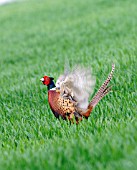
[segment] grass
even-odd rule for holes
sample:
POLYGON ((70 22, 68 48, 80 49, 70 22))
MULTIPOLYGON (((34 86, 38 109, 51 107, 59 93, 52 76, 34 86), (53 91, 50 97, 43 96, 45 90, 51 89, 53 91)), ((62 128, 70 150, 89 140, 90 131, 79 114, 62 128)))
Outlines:
POLYGON ((42 0, 38 2, 33 0, 0 6, 0 95, 0 170, 17 170, 22 169, 26 170, 37 169, 57 169, 77 169, 81 170, 85 169, 89 170, 94 169, 103 170, 135 170, 137 166, 136 158, 137 156, 137 116, 136 112, 137 94, 136 86, 137 78, 136 74, 137 62, 137 1, 121 0, 117 1, 103 0, 93 1, 95 0, 79 0, 67 1, 63 0, 55 1, 46 1, 42 0), (106 78, 111 69, 111 65, 114 61, 116 69, 111 85, 113 85, 113 92, 104 98, 97 106, 92 113, 88 121, 84 120, 78 126, 74 125, 70 126, 67 122, 56 120, 51 111, 48 105, 47 98, 47 88, 41 84, 39 80, 44 74, 52 76, 56 78, 63 72, 64 62, 66 57, 68 57, 72 66, 75 63, 81 63, 87 66, 91 66, 97 81, 94 94, 106 78))

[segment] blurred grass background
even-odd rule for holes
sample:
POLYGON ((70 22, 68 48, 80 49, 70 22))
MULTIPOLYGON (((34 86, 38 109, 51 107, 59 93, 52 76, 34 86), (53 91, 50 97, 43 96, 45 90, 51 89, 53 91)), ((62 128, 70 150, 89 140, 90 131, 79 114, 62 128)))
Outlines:
POLYGON ((137 1, 133 0, 120 0, 116 1, 112 0, 75 0, 71 1, 59 0, 41 0, 37 1, 33 0, 16 2, 0 6, 0 102, 0 169, 4 170, 21 169, 29 170, 32 169, 77 169, 81 170, 85 169, 114 170, 123 170, 136 169, 137 165, 136 159, 137 155, 137 116, 136 112, 137 94, 136 86, 137 80, 137 72, 136 74, 137 63, 137 1), (82 122, 77 126, 75 125, 70 126, 67 122, 56 120, 49 108, 47 100, 47 88, 41 84, 39 80, 44 74, 57 78, 63 71, 64 63, 66 57, 68 57, 71 65, 80 63, 93 68, 93 72, 96 77, 96 85, 94 94, 106 78, 111 69, 111 64, 115 63, 116 67, 116 71, 111 84, 113 85, 113 92, 104 98, 95 109, 89 119, 82 122))

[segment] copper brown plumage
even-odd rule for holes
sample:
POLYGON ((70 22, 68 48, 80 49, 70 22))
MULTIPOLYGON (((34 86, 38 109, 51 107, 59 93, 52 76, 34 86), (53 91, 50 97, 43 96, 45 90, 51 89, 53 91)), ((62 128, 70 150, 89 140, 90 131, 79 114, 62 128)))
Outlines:
POLYGON ((68 99, 66 99, 60 96, 60 92, 57 90, 49 90, 48 93, 48 99, 50 107, 53 112, 55 116, 55 117, 59 118, 60 115, 63 119, 67 119, 67 117, 70 121, 74 116, 75 108, 75 106, 74 102, 68 99))
MULTIPOLYGON (((86 98, 82 102, 81 98, 79 101, 77 98, 77 93, 75 94, 73 86, 67 86, 67 83, 70 82, 69 78, 71 77, 71 80, 72 80, 73 77, 71 72, 70 75, 61 76, 63 77, 63 79, 58 81, 60 81, 60 85, 57 89, 53 81, 53 79, 52 77, 44 76, 41 80, 45 86, 46 84, 48 88, 48 101, 51 109, 56 118, 62 117, 65 121, 67 119, 71 121, 72 121, 75 119, 77 123, 82 120, 83 117, 88 118, 93 109, 104 96, 110 92, 111 88, 112 87, 108 87, 108 85, 112 78, 115 67, 113 63, 112 67, 112 70, 108 77, 102 85, 98 91, 89 103, 85 108, 81 105, 81 103, 88 99, 86 98), (64 93, 62 91, 61 87, 63 87, 64 93), (69 91, 66 92, 66 89, 69 89, 69 91)), ((75 73, 75 77, 76 76, 80 74, 75 73)), ((79 88, 78 90, 84 87, 78 87, 79 88)), ((78 71, 78 73, 81 73, 81 71, 78 71)), ((74 82, 72 81, 71 82, 71 84, 74 82)), ((87 71, 84 72, 87 73, 87 71)))

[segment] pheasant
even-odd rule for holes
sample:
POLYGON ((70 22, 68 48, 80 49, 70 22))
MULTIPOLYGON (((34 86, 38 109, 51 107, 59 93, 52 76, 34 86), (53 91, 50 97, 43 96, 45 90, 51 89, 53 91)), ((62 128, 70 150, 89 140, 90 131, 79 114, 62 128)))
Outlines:
POLYGON ((95 84, 95 78, 92 76, 89 68, 86 68, 77 66, 70 71, 66 70, 65 71, 63 75, 59 76, 55 85, 53 77, 45 76, 44 77, 40 79, 44 85, 46 85, 48 89, 48 99, 49 105, 53 113, 56 118, 60 118, 60 117, 65 120, 69 120, 72 122, 76 121, 77 124, 84 118, 88 119, 89 116, 92 111, 102 98, 111 91, 111 87, 107 87, 112 78, 114 70, 115 70, 115 66, 116 65, 112 64, 112 69, 110 73, 107 78, 94 96, 90 102, 88 102, 88 99, 92 91, 95 84))

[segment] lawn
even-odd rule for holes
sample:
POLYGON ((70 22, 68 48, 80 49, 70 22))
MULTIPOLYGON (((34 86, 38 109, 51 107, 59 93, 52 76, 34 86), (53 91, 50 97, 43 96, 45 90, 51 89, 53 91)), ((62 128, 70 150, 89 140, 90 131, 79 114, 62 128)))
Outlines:
POLYGON ((27 1, 16 2, 0 6, 0 107, 0 170, 32 170, 36 169, 59 170, 93 170, 137 170, 137 165, 137 85, 137 10, 137 1, 123 0, 72 0, 68 1, 62 0, 38 0, 25 0, 27 1), (69 58, 71 66, 81 63, 86 66, 91 66, 96 79, 95 93, 106 78, 111 70, 112 63, 115 63, 116 68, 111 85, 113 85, 113 92, 106 96, 96 107, 88 120, 84 120, 78 125, 71 125, 67 122, 57 120, 52 113, 47 102, 47 88, 39 80, 44 74, 52 76, 56 80, 63 71, 64 67, 65 58, 69 58))

